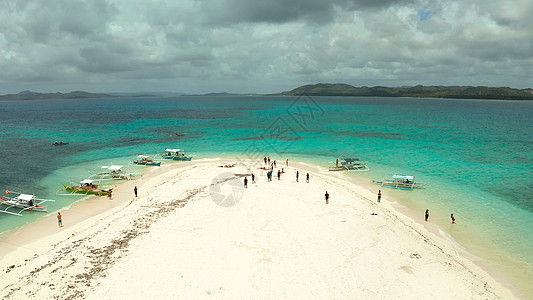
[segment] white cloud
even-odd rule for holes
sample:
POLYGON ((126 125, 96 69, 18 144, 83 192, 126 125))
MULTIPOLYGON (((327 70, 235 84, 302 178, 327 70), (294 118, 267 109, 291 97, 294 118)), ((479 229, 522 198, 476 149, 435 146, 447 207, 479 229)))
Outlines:
POLYGON ((196 0, 147 2, 143 1, 22 1, 8 0, 0 3, 0 94, 32 89, 43 91, 67 91, 74 88, 92 91, 137 91, 158 89, 191 92, 228 91, 233 92, 275 92, 290 89, 304 83, 326 82, 342 82, 357 85, 387 85, 394 86, 420 84, 457 85, 486 85, 524 87, 531 86, 533 59, 533 3, 527 0, 465 1, 398 1, 334 0, 268 1, 261 4, 243 0, 196 0))

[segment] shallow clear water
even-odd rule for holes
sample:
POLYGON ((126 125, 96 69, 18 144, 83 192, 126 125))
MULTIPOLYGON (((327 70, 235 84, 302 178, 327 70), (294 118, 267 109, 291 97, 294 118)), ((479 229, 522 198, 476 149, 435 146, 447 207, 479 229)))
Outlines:
MULTIPOLYGON (((423 211, 428 207, 432 213, 430 219, 473 252, 497 263, 507 264, 510 258, 530 277, 533 272, 533 196, 533 101, 486 101, 386 98, 322 97, 195 97, 183 96, 172 98, 131 98, 0 102, 0 156, 4 161, 0 179, 0 189, 26 192, 58 200, 49 207, 52 212, 81 199, 81 197, 57 197, 55 192, 72 179, 82 179, 104 164, 126 164, 137 154, 155 154, 169 147, 183 148, 201 157, 215 156, 223 152, 245 158, 275 157, 282 160, 295 157, 326 166, 338 156, 346 157, 357 156, 369 161, 370 172, 356 174, 369 180, 386 177, 397 173, 415 175, 417 181, 428 183, 426 190, 409 192, 385 190, 413 209, 423 211), (458 221, 457 226, 451 226, 449 216, 453 212, 458 221), (65 146, 51 146, 54 141, 70 142, 65 146), (176 136, 175 132, 188 133, 184 136, 176 136)), ((21 226, 42 216, 36 213, 26 213, 22 218, 0 214, 0 232, 21 226)), ((143 168, 128 167, 130 173, 143 168)))

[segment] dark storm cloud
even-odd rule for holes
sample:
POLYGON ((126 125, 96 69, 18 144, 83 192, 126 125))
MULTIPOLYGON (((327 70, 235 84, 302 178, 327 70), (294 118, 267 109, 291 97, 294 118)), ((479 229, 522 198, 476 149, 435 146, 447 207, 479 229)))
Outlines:
POLYGON ((413 2, 416 0, 310 0, 280 0, 260 1, 238 0, 202 0, 201 5, 206 13, 205 17, 206 22, 214 24, 228 25, 245 22, 256 23, 254 22, 282 23, 300 20, 304 20, 319 23, 323 23, 333 21, 335 14, 335 8, 346 11, 385 8, 393 5, 413 2))
POLYGON ((105 30, 107 22, 117 11, 113 6, 108 4, 104 1, 89 0, 87 1, 48 1, 42 6, 37 2, 20 2, 13 13, 21 13, 20 17, 23 22, 19 24, 22 31, 30 38, 39 43, 45 43, 49 40, 70 36, 74 36, 80 38, 95 38, 105 30))

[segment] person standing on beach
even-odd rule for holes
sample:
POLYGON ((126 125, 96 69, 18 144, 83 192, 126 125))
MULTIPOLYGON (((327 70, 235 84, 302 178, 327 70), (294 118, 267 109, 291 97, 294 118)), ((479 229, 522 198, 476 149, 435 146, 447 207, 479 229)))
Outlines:
POLYGON ((306 182, 309 183, 310 176, 308 172, 306 175, 306 182))
POLYGON ((244 188, 247 188, 248 180, 246 176, 244 179, 244 188))
POLYGON ((136 187, 135 185, 134 190, 135 197, 137 197, 138 193, 137 185, 136 187))
POLYGON ((273 166, 276 167, 277 167, 277 164, 275 159, 273 162, 273 166))
POLYGON ((329 194, 326 190, 325 196, 325 200, 327 205, 329 202, 329 194))
POLYGON ((299 171, 297 171, 296 174, 296 180, 298 183, 299 175, 299 171))
POLYGON ((378 196, 377 201, 379 203, 380 203, 381 197, 382 195, 381 190, 379 190, 377 196, 378 196))
POLYGON ((62 221, 62 217, 59 211, 57 215, 58 223, 58 227, 63 227, 62 221))
POLYGON ((268 164, 270 165, 270 157, 267 157, 268 164))
POLYGON ((279 169, 277 173, 278 181, 280 180, 281 172, 279 169))
POLYGON ((425 216, 425 220, 427 223, 429 216, 429 209, 426 209, 425 216))
POLYGON ((287 158, 286 160, 286 166, 290 165, 289 164, 289 160, 287 158))
POLYGON ((110 188, 108 191, 108 198, 111 199, 112 199, 112 191, 110 188))
POLYGON ((452 212, 451 216, 452 224, 456 224, 456 220, 452 212))
POLYGON ((252 172, 251 177, 252 183, 255 183, 255 176, 252 172))
POLYGON ((268 158, 264 157, 264 163, 267 164, 267 159, 268 158))

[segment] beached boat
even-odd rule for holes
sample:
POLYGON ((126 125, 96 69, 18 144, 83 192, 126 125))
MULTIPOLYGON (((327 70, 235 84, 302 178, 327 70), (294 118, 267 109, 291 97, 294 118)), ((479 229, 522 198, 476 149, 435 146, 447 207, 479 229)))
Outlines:
POLYGON ((362 161, 358 158, 343 158, 340 162, 338 158, 336 161, 336 165, 334 167, 330 167, 328 171, 342 171, 346 170, 357 171, 369 171, 369 169, 366 161, 362 161))
POLYGON ((408 175, 392 175, 392 179, 384 180, 373 180, 373 182, 380 185, 384 187, 398 189, 409 190, 425 188, 426 185, 422 183, 418 183, 414 181, 414 176, 408 175))
POLYGON ((69 185, 63 184, 64 188, 57 191, 56 194, 59 195, 73 195, 77 194, 90 195, 107 196, 112 188, 102 188, 100 184, 96 184, 98 181, 90 179, 85 179, 81 181, 79 186, 75 185, 69 185))
POLYGON ((92 173, 92 175, 87 179, 100 180, 128 180, 133 176, 136 174, 128 174, 126 173, 122 170, 123 166, 119 165, 112 165, 110 166, 102 166, 101 169, 105 171, 98 173, 92 173))
POLYGON ((0 204, 7 206, 7 207, 0 209, 0 212, 15 215, 21 216, 23 211, 28 211, 47 212, 47 206, 42 204, 48 202, 52 202, 55 200, 42 199, 30 194, 26 194, 14 192, 6 191, 6 195, 10 195, 8 196, 0 197, 0 204))
POLYGON ((159 155, 165 159, 170 159, 180 161, 191 161, 193 156, 189 155, 185 155, 185 151, 178 149, 166 149, 165 152, 160 153, 159 155))
POLYGON ((147 155, 138 155, 137 158, 137 160, 133 161, 133 164, 139 165, 154 166, 160 166, 162 162, 158 161, 154 161, 154 159, 147 155))

